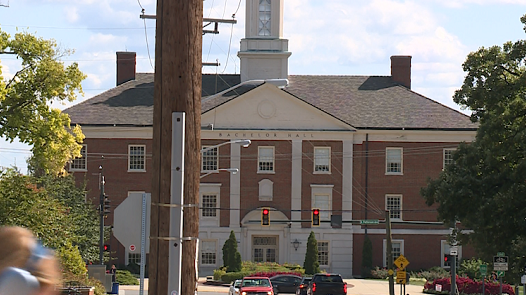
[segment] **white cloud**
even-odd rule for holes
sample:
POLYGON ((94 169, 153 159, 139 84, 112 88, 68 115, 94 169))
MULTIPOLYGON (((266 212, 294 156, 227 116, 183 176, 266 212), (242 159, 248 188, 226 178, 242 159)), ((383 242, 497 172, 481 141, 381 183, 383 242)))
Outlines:
POLYGON ((68 22, 73 23, 77 22, 79 18, 78 9, 78 7, 74 6, 68 6, 64 7, 64 13, 66 14, 66 18, 68 22))

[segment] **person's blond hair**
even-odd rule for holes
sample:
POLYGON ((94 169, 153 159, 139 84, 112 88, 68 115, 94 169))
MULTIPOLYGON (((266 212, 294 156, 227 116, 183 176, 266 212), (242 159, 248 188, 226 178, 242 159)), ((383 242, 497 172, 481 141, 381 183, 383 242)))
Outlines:
MULTIPOLYGON (((38 242, 30 230, 17 226, 2 226, 0 229, 0 274, 8 267, 12 267, 24 269, 27 265, 29 259, 38 242)), ((36 277, 40 284, 41 294, 49 294, 60 281, 60 274, 57 261, 55 257, 51 255, 42 258, 28 270, 32 275, 36 277)))

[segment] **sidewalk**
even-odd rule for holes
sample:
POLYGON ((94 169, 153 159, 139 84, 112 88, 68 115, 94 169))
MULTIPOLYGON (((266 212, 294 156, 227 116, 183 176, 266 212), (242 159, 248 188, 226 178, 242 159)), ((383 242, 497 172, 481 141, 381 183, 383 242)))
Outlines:
MULTIPOLYGON (((385 295, 389 294, 389 283, 386 281, 355 279, 346 279, 344 280, 348 285, 348 294, 353 295, 376 295, 381 294, 385 295)), ((199 278, 198 283, 198 292, 205 292, 228 293, 229 288, 224 286, 205 285, 206 278, 199 278)), ((406 285, 405 294, 413 295, 416 294, 423 294, 423 286, 411 285, 406 285)), ((140 290, 139 285, 129 286, 123 285, 118 287, 121 290, 140 290)), ((395 294, 400 295, 400 285, 395 285, 395 294)), ((144 290, 148 290, 148 279, 145 279, 144 290)))

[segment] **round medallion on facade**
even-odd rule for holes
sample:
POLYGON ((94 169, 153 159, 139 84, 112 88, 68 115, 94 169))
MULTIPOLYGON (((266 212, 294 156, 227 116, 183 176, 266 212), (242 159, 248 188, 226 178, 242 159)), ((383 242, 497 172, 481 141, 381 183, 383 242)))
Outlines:
POLYGON ((260 102, 258 106, 258 112, 261 117, 267 119, 274 117, 276 113, 276 108, 275 104, 271 101, 267 100, 264 100, 260 102))

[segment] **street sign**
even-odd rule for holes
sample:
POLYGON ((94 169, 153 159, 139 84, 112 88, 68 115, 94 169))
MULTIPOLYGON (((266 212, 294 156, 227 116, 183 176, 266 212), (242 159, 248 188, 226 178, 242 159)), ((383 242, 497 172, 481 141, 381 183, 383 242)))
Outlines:
POLYGON ((495 271, 508 271, 508 257, 506 256, 494 256, 493 260, 494 268, 495 271))
POLYGON ((521 278, 521 284, 526 284, 526 275, 522 275, 521 278))
POLYGON ((481 265, 480 266, 480 272, 482 276, 485 276, 487 273, 487 265, 483 264, 481 265))
POLYGON ((499 257, 504 257, 505 255, 505 253, 503 252, 498 252, 497 255, 499 257))
POLYGON ((504 271, 498 271, 496 272, 498 277, 504 277, 505 273, 504 271))
POLYGON ((394 273, 395 272, 391 269, 389 269, 388 272, 389 275, 393 275, 394 273))
POLYGON ((396 283, 399 284, 406 284, 406 279, 404 278, 396 278, 396 283))
POLYGON ((458 246, 451 246, 450 249, 450 255, 458 255, 458 246))
POLYGON ((379 220, 377 219, 372 219, 368 220, 360 220, 360 224, 363 225, 378 224, 379 224, 379 220))
POLYGON ((394 262, 394 263, 398 268, 402 269, 402 270, 406 268, 409 263, 409 261, 402 255, 400 255, 394 262))
POLYGON ((129 250, 133 252, 133 250, 134 252, 136 248, 134 244, 132 244, 129 246, 129 250))
POLYGON ((403 279, 401 278, 405 279, 407 276, 407 275, 406 271, 402 271, 400 270, 396 272, 397 279, 403 279))

